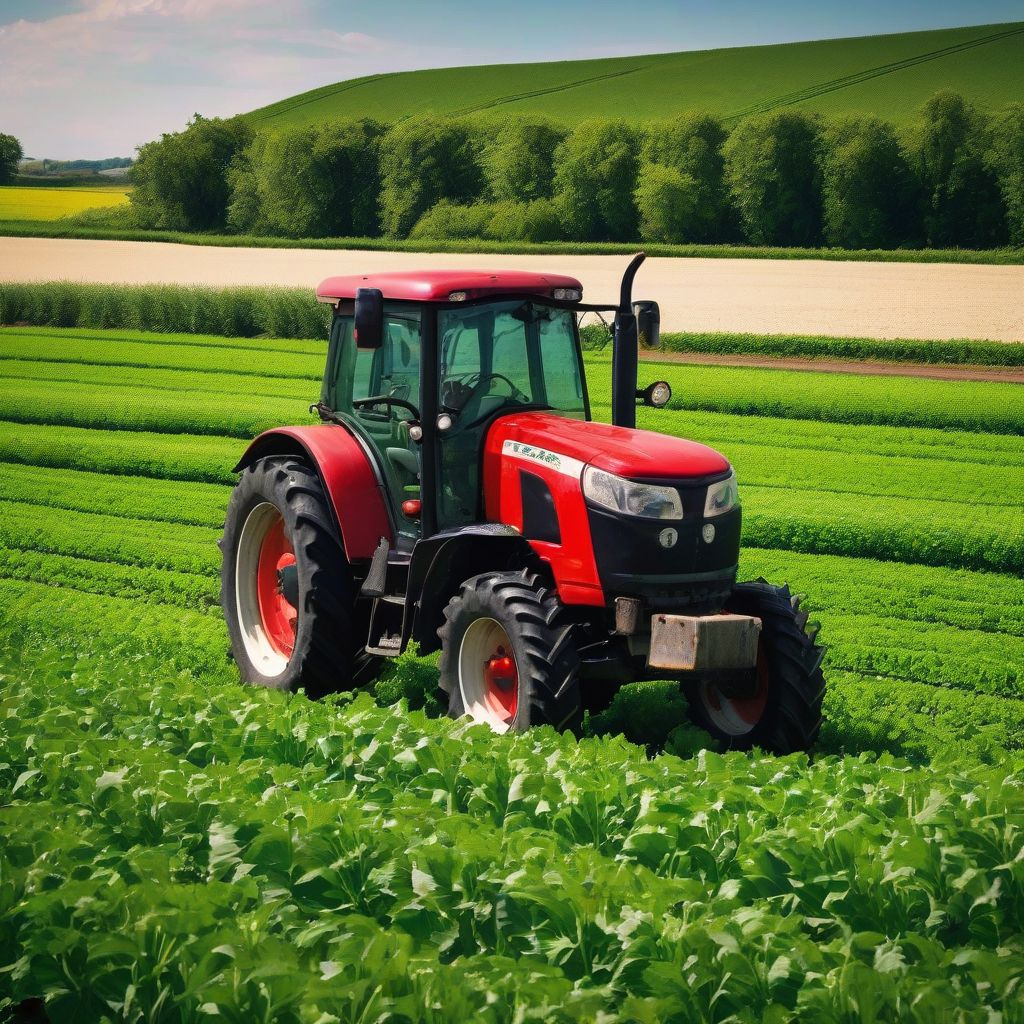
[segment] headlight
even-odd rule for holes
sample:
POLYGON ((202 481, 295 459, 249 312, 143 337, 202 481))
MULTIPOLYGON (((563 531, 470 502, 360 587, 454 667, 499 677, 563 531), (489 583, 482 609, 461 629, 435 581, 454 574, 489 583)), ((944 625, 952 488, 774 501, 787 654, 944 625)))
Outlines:
POLYGON ((735 473, 731 472, 728 478, 712 485, 708 488, 704 513, 704 518, 712 518, 728 512, 739 504, 738 491, 735 473))
POLYGON ((583 476, 583 493, 590 501, 614 511, 628 515, 654 519, 678 520, 683 518, 683 507, 678 493, 675 488, 658 486, 634 482, 600 470, 594 467, 587 467, 583 476))

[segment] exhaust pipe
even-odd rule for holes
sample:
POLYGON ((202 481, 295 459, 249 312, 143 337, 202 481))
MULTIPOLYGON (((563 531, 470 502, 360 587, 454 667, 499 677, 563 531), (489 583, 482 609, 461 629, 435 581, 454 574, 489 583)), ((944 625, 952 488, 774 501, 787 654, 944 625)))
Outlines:
POLYGON ((634 257, 626 269, 621 283, 620 302, 614 322, 612 365, 612 421, 614 425, 635 428, 636 423, 637 378, 638 374, 638 340, 637 323, 632 304, 632 287, 637 271, 646 258, 642 251, 634 257))

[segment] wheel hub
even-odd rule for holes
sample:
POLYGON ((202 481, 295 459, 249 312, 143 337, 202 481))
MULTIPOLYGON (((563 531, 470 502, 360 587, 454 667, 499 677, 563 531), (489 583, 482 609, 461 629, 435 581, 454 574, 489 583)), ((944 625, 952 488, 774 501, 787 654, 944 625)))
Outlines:
POLYGON ((711 721, 725 735, 737 737, 750 733, 757 725, 764 714, 767 703, 769 684, 769 675, 767 659, 761 646, 758 651, 756 688, 749 696, 727 695, 712 683, 702 683, 699 689, 699 696, 711 721))
POLYGON ((255 668, 263 675, 273 677, 284 672, 295 646, 298 623, 298 575, 295 555, 280 512, 272 503, 264 502, 252 509, 243 525, 236 554, 235 583, 238 618, 247 655, 255 668))
POLYGON ((504 647, 499 645, 496 651, 484 664, 484 674, 488 697, 498 704, 510 718, 514 717, 518 701, 518 675, 514 661, 505 651, 504 647))
POLYGON ((459 652, 459 683, 463 706, 467 714, 475 720, 488 725, 496 732, 506 732, 512 727, 517 714, 519 703, 519 673, 509 638, 503 627, 493 618, 480 618, 471 623, 463 636, 459 652))

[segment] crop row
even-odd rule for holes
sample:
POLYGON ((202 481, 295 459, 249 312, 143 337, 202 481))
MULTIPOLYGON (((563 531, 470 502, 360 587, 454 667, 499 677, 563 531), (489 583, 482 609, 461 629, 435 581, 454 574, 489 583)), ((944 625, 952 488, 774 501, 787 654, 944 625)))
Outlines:
MULTIPOLYGON (((647 362, 642 365, 646 379, 667 379, 674 389, 669 408, 850 423, 951 428, 1024 435, 1024 395, 1018 385, 1008 382, 970 382, 901 377, 897 388, 887 377, 754 368, 647 362)), ((610 357, 599 353, 588 358, 588 382, 592 396, 610 395, 611 379, 610 357)))
MULTIPOLYGON (((804 372, 654 363, 642 366, 642 374, 668 376, 693 434, 703 426, 718 428, 710 438, 712 444, 723 426, 738 418, 735 428, 719 435, 732 443, 749 437, 751 412, 782 421, 768 424, 772 444, 792 445, 798 437, 812 447, 841 447, 849 432, 830 423, 875 426, 855 433, 871 454, 873 441, 881 444, 877 454, 927 455, 932 448, 949 449, 943 457, 970 461, 985 460, 988 449, 1001 446, 999 440, 949 436, 950 426, 965 425, 972 431, 985 429, 1019 435, 1023 407, 1019 400, 1006 404, 1017 392, 1012 384, 901 379, 898 389, 883 378, 804 372), (826 400, 832 409, 819 429, 791 418, 807 419, 826 400), (874 425, 891 421, 902 426, 911 421, 926 424, 910 434, 874 425), (715 401, 716 417, 702 413, 692 396, 715 401), (715 397, 724 395, 727 402, 738 402, 737 411, 731 411, 715 397), (742 373, 742 380, 718 380, 716 375, 742 373), (979 417, 993 416, 990 426, 979 425, 979 417), (866 404, 872 413, 867 420, 859 412, 866 404), (770 406, 779 406, 779 416, 772 416, 770 406)), ((195 371, 198 390, 223 390, 225 382, 215 375, 223 373, 269 378, 258 386, 265 392, 279 377, 319 380, 323 370, 325 343, 276 340, 272 342, 196 336, 135 335, 129 332, 37 332, 6 329, 0 332, 0 359, 119 365, 136 370, 177 369, 195 371)), ((607 411, 610 392, 610 370, 606 355, 587 354, 591 398, 597 410, 607 411)), ((132 375, 133 383, 172 386, 181 379, 175 375, 132 375)), ((641 420, 650 419, 650 429, 660 429, 673 410, 652 413, 642 409, 641 420)), ((50 372, 68 379, 77 372, 72 366, 50 372)), ((1018 454, 1024 452, 1024 442, 1006 440, 1018 454)), ((239 381, 238 392, 252 388, 253 381, 239 381)))
POLYGON ((199 392, 187 390, 161 390, 109 383, 85 385, 73 382, 21 380, 0 390, 0 418, 15 422, 162 432, 224 435, 248 439, 267 428, 284 423, 311 422, 307 405, 317 397, 315 392, 302 400, 255 396, 237 385, 220 393, 199 392))
POLYGON ((275 376, 257 376, 227 372, 203 372, 184 369, 165 369, 83 364, 75 362, 53 362, 8 359, 0 361, 0 378, 10 382, 7 387, 17 388, 25 381, 40 381, 79 384, 87 394, 95 387, 116 386, 119 379, 129 379, 133 389, 158 392, 171 391, 210 396, 229 395, 240 399, 252 397, 291 398, 307 407, 320 393, 319 384, 309 380, 275 376))
MULTIPOLYGON (((1024 664, 1023 584, 1011 577, 963 572, 946 575, 937 570, 850 558, 817 557, 751 548, 744 553, 744 574, 789 582, 795 589, 810 593, 810 607, 825 622, 830 666, 1006 695, 1018 694, 1024 686, 1018 667, 1024 664)), ((44 476, 43 484, 57 490, 57 500, 78 508, 54 508, 11 501, 0 503, 4 513, 0 534, 8 546, 42 554, 83 555, 93 560, 78 571, 87 577, 90 563, 105 581, 105 562, 214 575, 220 566, 216 544, 226 493, 219 485, 182 484, 94 474, 75 474, 63 499, 59 492, 63 471, 54 482, 49 470, 23 470, 12 466, 13 487, 32 487, 34 476, 44 476), (204 498, 210 506, 202 526, 151 522, 131 515, 149 512, 151 519, 183 507, 195 522, 204 498), (102 514, 122 505, 121 515, 102 514)))
MULTIPOLYGON (((215 546, 229 493, 221 486, 5 465, 0 490, 4 513, 1 527, 8 544, 25 549, 121 561, 126 564, 163 566, 168 557, 183 571, 215 572, 220 562, 215 546), (10 498, 24 490, 24 497, 10 498)), ((1016 576, 874 560, 870 558, 806 553, 767 547, 746 547, 742 553, 741 576, 790 582, 796 591, 808 594, 809 608, 835 616, 873 616, 891 621, 921 622, 965 630, 1024 637, 1024 583, 1016 576)), ((756 525, 759 513, 747 506, 747 519, 756 525)))
POLYGON ((186 481, 232 483, 237 479, 231 470, 245 451, 247 441, 224 436, 144 431, 133 431, 34 423, 22 423, 0 420, 0 462, 60 469, 77 469, 115 475, 119 474, 186 481))
POLYGON ((243 376, 302 378, 320 381, 323 375, 326 345, 316 354, 285 353, 253 347, 202 345, 155 345, 147 340, 89 340, 63 337, 13 336, 0 330, 0 360, 34 361, 76 365, 99 365, 129 368, 172 369, 227 373, 243 376))
POLYGON ((0 283, 0 324, 28 324, 65 328, 108 329, 230 336, 248 338, 261 337, 311 339, 325 336, 330 312, 317 302, 309 289, 258 287, 214 289, 188 285, 148 284, 135 286, 60 282, 0 283))
MULTIPOLYGON (((8 546, 50 554, 83 555, 94 560, 210 574, 219 570, 217 543, 227 498, 225 487, 10 465, 0 483, 1 535, 8 546), (31 502, 10 497, 24 491, 31 502)), ((915 678, 933 669, 925 665, 916 673, 881 663, 852 662, 856 651, 869 658, 881 628, 935 628, 940 635, 951 626, 957 639, 936 646, 952 659, 961 640, 975 636, 980 647, 979 664, 986 660, 986 646, 994 658, 1007 657, 1009 667, 1015 663, 1012 651, 1003 649, 1012 637, 1024 637, 1024 583, 1014 576, 943 569, 932 567, 766 548, 748 547, 743 552, 742 575, 788 582, 798 591, 809 595, 809 609, 826 614, 828 622, 878 620, 878 629, 850 628, 851 642, 843 667, 915 678), (987 646, 981 639, 982 634, 995 634, 987 646)), ((747 512, 748 533, 758 534, 760 514, 754 501, 754 513, 747 512)), ((945 671, 942 681, 957 686, 957 670, 945 671)), ((903 642, 878 647, 899 652, 903 642)), ((894 523, 883 526, 888 537, 894 534, 894 523)), ((825 539, 835 544, 835 532, 825 539)))
POLYGON ((64 469, 5 464, 0 461, 0 500, 138 519, 205 526, 222 526, 230 492, 224 485, 166 480, 64 469))
POLYGON ((805 607, 813 612, 826 611, 831 615, 873 615, 895 621, 916 621, 980 631, 1024 637, 1024 583, 1019 576, 879 561, 866 558, 813 554, 748 547, 741 552, 740 575, 743 579, 762 578, 790 582, 795 590, 805 595, 805 607))
POLYGON ((8 728, 0 738, 0 793, 6 806, 0 846, 6 905, 0 944, 12 959, 0 966, 0 993, 18 999, 39 995, 47 977, 81 978, 50 989, 57 1017, 78 999, 87 1014, 126 997, 145 1020, 169 997, 187 1019, 205 1005, 232 1019, 308 1020, 329 1012, 342 1019, 400 1017, 417 1005, 436 1006, 435 1019, 513 1020, 526 998, 544 1020, 798 1019, 822 1023, 869 1010, 872 1021, 925 1020, 952 1010, 971 1022, 1010 1007, 1024 972, 1024 866, 1017 857, 1024 800, 1015 754, 998 767, 949 763, 942 772, 862 759, 749 758, 738 754, 645 760, 640 749, 616 739, 573 742, 546 730, 497 739, 486 730, 375 707, 365 698, 338 707, 172 676, 153 662, 136 673, 102 657, 88 670, 58 656, 55 665, 12 673, 0 699, 8 728))
MULTIPOLYGON (((1019 435, 1024 433, 1024 397, 1013 383, 944 381, 901 377, 898 389, 884 377, 666 363, 644 364, 645 375, 666 377, 674 386, 672 408, 855 424, 883 424, 937 428, 952 428, 1019 435)), ((187 367, 195 365, 194 389, 243 393, 255 390, 270 394, 315 395, 315 383, 322 371, 322 357, 302 352, 290 357, 276 351, 263 359, 263 377, 238 372, 239 382, 231 384, 229 375, 204 372, 202 350, 192 346, 180 351, 180 370, 138 367, 126 360, 134 384, 164 387, 182 386, 187 367), (298 375, 289 391, 281 376, 298 375)), ((6 374, 51 373, 55 379, 76 379, 86 383, 110 379, 110 370, 66 362, 47 371, 40 364, 31 372, 23 363, 36 361, 30 340, 14 344, 29 360, 6 359, 6 374)), ((591 394, 596 406, 605 407, 610 393, 610 363, 606 355, 588 354, 587 365, 591 394)), ((149 365, 164 365, 173 347, 165 346, 153 350, 149 365)), ((236 365, 241 369, 258 370, 260 363, 240 354, 236 365)), ((41 355, 55 350, 53 338, 38 339, 41 355)), ((233 371, 226 353, 212 362, 233 371)), ((76 351, 73 340, 62 359, 76 351)))
POLYGON ((93 560, 216 576, 220 567, 220 554, 217 544, 221 529, 175 523, 155 523, 151 521, 30 505, 19 502, 0 501, 0 544, 10 548, 58 555, 81 556, 93 560))
POLYGON ((968 503, 842 494, 810 490, 741 486, 740 494, 744 504, 743 542, 747 545, 815 553, 849 555, 892 561, 1012 573, 1024 572, 1024 520, 1018 508, 1003 506, 975 507, 968 503))
MULTIPOLYGON (((962 464, 1021 466, 1024 462, 1024 436, 921 427, 901 427, 865 424, 844 424, 763 416, 753 419, 748 415, 664 409, 657 410, 640 406, 637 411, 638 427, 691 438, 729 453, 734 444, 755 442, 780 450, 785 458, 792 448, 827 453, 844 451, 862 455, 944 460, 962 464)), ((610 419, 610 406, 597 406, 594 413, 604 420, 610 419)))
POLYGON ((1024 699, 1024 638, 986 632, 951 628, 930 623, 865 614, 823 615, 823 638, 828 646, 827 667, 887 676, 972 692, 1024 699))
MULTIPOLYGON (((34 465, 187 480, 232 483, 235 478, 230 470, 246 447, 242 439, 191 432, 178 434, 148 431, 129 431, 0 420, 0 461, 34 465)), ((806 466, 816 459, 833 470, 823 474, 822 485, 835 487, 842 469, 833 463, 847 452, 878 456, 877 461, 864 464, 867 477, 856 480, 852 486, 869 487, 876 472, 884 472, 889 455, 939 460, 956 473, 976 476, 980 488, 988 478, 986 466, 1014 468, 1024 464, 1024 444, 1009 436, 891 428, 836 426, 759 418, 756 422, 758 439, 777 454, 777 462, 806 466)), ((753 422, 750 418, 701 413, 653 413, 648 420, 641 410, 641 426, 696 438, 733 456, 749 438, 753 422)), ((757 472, 759 460, 746 458, 746 467, 757 472)), ((741 488, 750 482, 741 466, 741 488)), ((942 480, 940 494, 948 491, 948 481, 942 480)))
MULTIPOLYGON (((744 504, 744 542, 747 546, 865 557, 924 564, 1009 572, 1024 571, 1024 521, 1015 506, 974 506, 964 503, 746 485, 740 489, 744 504)), ((176 475, 232 482, 231 467, 244 450, 241 442, 218 438, 0 424, 0 457, 43 461, 52 469, 9 468, 10 483, 0 485, 0 494, 85 511, 118 511, 124 515, 219 525, 226 496, 217 486, 204 484, 175 485, 141 477, 116 477, 121 468, 159 476, 176 475), (70 462, 104 472, 67 476, 60 467, 70 462)))
POLYGON ((248 351, 261 352, 287 357, 293 354, 318 354, 323 358, 326 352, 326 332, 318 332, 317 336, 306 339, 267 336, 253 337, 240 337, 194 333, 169 333, 124 329, 94 329, 79 327, 68 328, 37 326, 0 326, 0 342, 9 339, 25 341, 32 339, 50 340, 63 338, 71 342, 115 342, 144 343, 158 351, 162 345, 170 349, 183 348, 201 349, 205 348, 236 349, 243 353, 248 351))
POLYGON ((802 490, 811 489, 844 495, 884 496, 900 499, 925 499, 978 507, 983 516, 991 507, 1020 506, 1020 497, 1024 492, 1024 464, 977 467, 960 461, 862 454, 848 447, 831 452, 796 449, 779 450, 768 444, 734 441, 728 445, 728 458, 735 468, 742 488, 752 486, 802 490), (964 480, 964 473, 978 474, 978 481, 964 480))
MULTIPOLYGON (((662 332, 663 351, 680 352, 837 358, 855 360, 886 360, 915 363, 1017 366, 1024 364, 1024 355, 1017 346, 976 340, 948 341, 781 335, 756 335, 737 333, 666 333, 662 332)), ((33 339, 65 338, 75 343, 117 341, 148 345, 152 358, 161 358, 158 346, 240 350, 279 354, 285 358, 298 352, 318 356, 317 373, 322 370, 325 343, 323 334, 309 340, 286 338, 239 338, 216 335, 171 334, 137 331, 41 327, 8 327, 0 330, 0 340, 29 345, 33 339)), ((587 345, 593 336, 584 331, 584 347, 589 353, 595 346, 587 345)), ((606 332, 595 347, 599 350, 607 345, 606 332)), ((63 357, 59 349, 53 349, 55 358, 63 357)), ((145 360, 141 365, 155 365, 145 360)))
POLYGON ((37 551, 0 547, 0 578, 65 588, 106 597, 124 598, 151 604, 169 605, 194 611, 202 611, 219 607, 219 584, 216 578, 206 575, 94 560, 74 556, 49 554, 37 551))
POLYGON ((828 670, 828 682, 823 709, 825 718, 817 746, 821 751, 857 756, 864 752, 887 753, 921 762, 944 762, 954 751, 990 764, 1004 759, 1006 751, 1024 750, 1024 700, 953 689, 947 689, 924 683, 833 669, 828 670))
MULTIPOLYGON (((103 595, 74 587, 0 578, 0 638, 42 666, 55 651, 74 652, 87 663, 109 652, 115 662, 128 664, 141 659, 164 664, 176 672, 186 672, 209 681, 220 678, 237 681, 237 673, 228 659, 228 643, 222 619, 208 612, 204 594, 193 608, 172 607, 133 596, 103 595)), ((62 561, 66 576, 72 572, 72 561, 62 561)), ((92 571, 90 581, 99 579, 92 571)))
POLYGON ((1024 365, 1024 350, 1019 346, 996 341, 892 339, 795 335, 776 335, 696 332, 676 333, 663 332, 661 336, 662 349, 666 351, 723 354, 741 353, 762 357, 769 356, 859 360, 880 360, 912 363, 1011 366, 1024 365))
MULTIPOLYGON (((123 390, 110 382, 110 367, 60 363, 37 363, 8 360, 0 362, 0 376, 6 376, 12 393, 34 395, 41 380, 58 387, 69 382, 81 385, 80 393, 88 399, 81 409, 51 411, 60 418, 71 412, 74 422, 113 401, 122 403, 123 410, 110 424, 136 428, 139 414, 160 406, 170 418, 182 402, 195 408, 194 430, 205 432, 208 425, 230 430, 236 405, 271 399, 295 399, 289 410, 291 420, 309 421, 308 405, 317 392, 307 381, 237 376, 227 373, 203 373, 180 370, 132 369, 130 388, 123 390), (223 395, 233 396, 226 404, 223 395)), ((867 454, 854 450, 849 442, 834 451, 787 449, 782 453, 770 443, 734 439, 723 445, 745 484, 907 497, 966 499, 959 479, 967 467, 962 460, 867 454)), ((1024 490, 1024 462, 1018 465, 986 466, 984 483, 970 495, 972 504, 1014 505, 1024 490)), ((676 433, 686 429, 678 416, 660 423, 662 430, 676 433)))
MULTIPOLYGON (((1024 636, 990 631, 1006 617, 1020 619, 1020 605, 1014 603, 1023 585, 1017 580, 985 574, 956 573, 946 582, 938 570, 878 564, 864 559, 817 558, 757 550, 744 554, 743 576, 765 573, 779 582, 789 581, 796 591, 809 589, 808 606, 815 621, 822 623, 827 646, 829 675, 843 671, 889 676, 894 693, 901 693, 905 681, 965 691, 965 700, 986 693, 998 697, 1024 696, 1024 636), (903 607, 902 616, 875 604, 874 597, 887 591, 890 602, 903 607), (986 605, 985 586, 991 585, 991 599, 986 605), (989 631, 972 627, 980 618, 989 631)), ((40 547, 1 553, 0 573, 21 579, 58 585, 100 595, 126 596, 201 610, 216 604, 216 552, 210 535, 204 575, 136 566, 154 553, 128 528, 114 550, 105 534, 94 529, 81 545, 82 552, 119 560, 115 563, 47 553, 61 549, 60 522, 25 540, 40 547)), ((170 542, 158 552, 164 564, 194 564, 195 548, 190 545, 183 556, 170 542)), ((1008 745, 1021 745, 1019 714, 1008 729, 1008 745)), ((189 662, 187 649, 174 653, 176 663, 189 662)), ((78 627, 89 629, 87 612, 75 621, 78 627)), ((862 708, 858 718, 873 719, 871 712, 862 708)), ((128 634, 144 644, 131 624, 128 634)))

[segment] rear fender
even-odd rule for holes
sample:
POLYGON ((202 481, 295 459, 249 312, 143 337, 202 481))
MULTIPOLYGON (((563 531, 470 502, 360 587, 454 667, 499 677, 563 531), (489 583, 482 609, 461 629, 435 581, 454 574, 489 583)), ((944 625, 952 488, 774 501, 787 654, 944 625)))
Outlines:
POLYGON ((240 472, 260 459, 277 456, 293 456, 305 459, 316 469, 329 500, 349 562, 370 559, 382 536, 392 543, 394 533, 382 479, 360 441, 346 427, 336 424, 276 428, 263 433, 253 440, 233 471, 240 472))
POLYGON ((403 649, 410 640, 415 641, 422 655, 438 650, 440 646, 437 632, 443 623, 444 608, 465 580, 488 571, 518 571, 528 566, 549 576, 546 566, 540 563, 530 544, 514 530, 502 525, 485 523, 440 533, 419 541, 414 548, 410 565, 403 644, 403 649))

